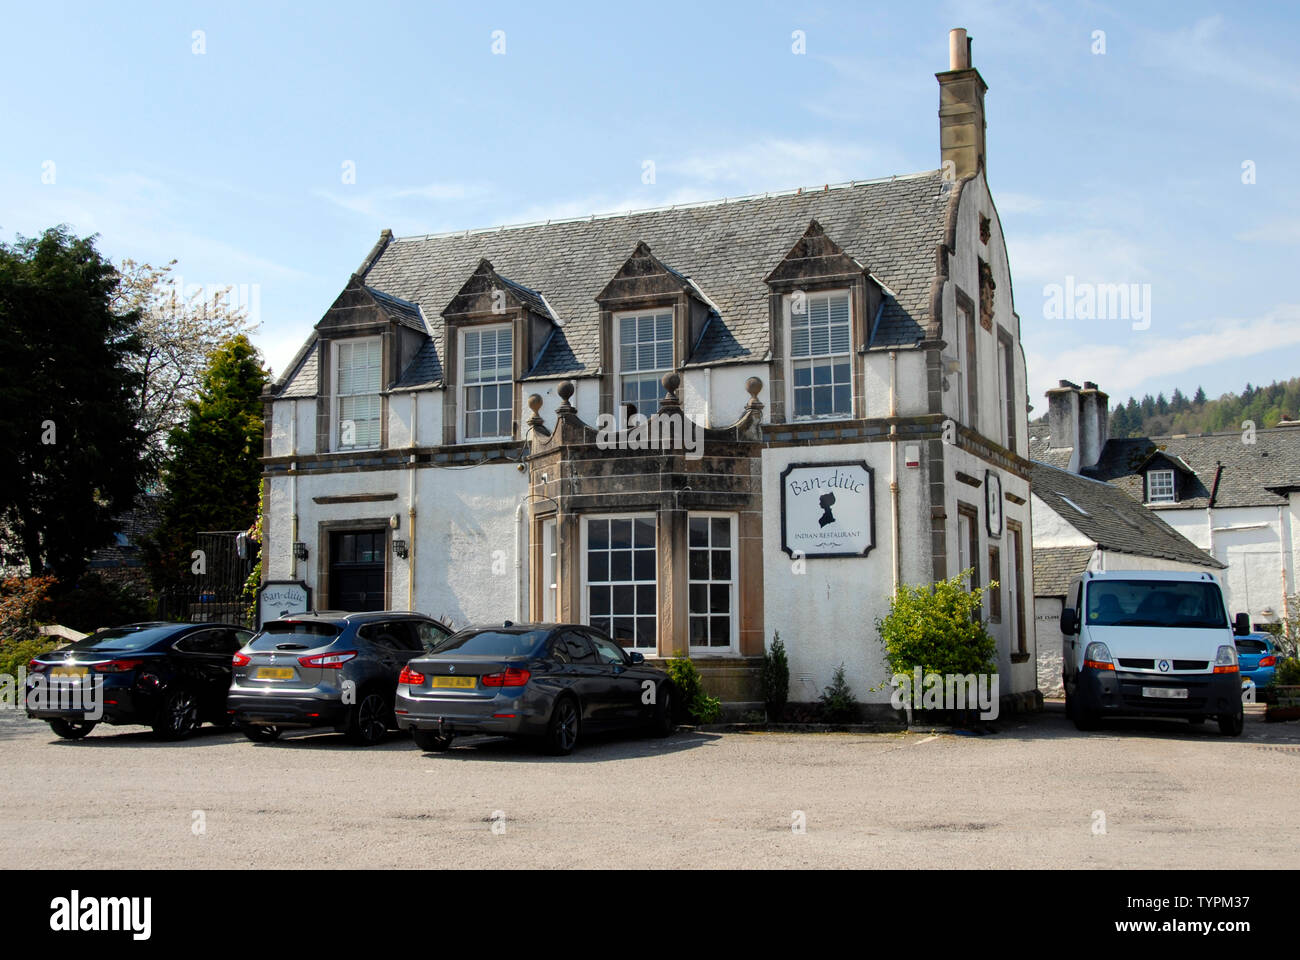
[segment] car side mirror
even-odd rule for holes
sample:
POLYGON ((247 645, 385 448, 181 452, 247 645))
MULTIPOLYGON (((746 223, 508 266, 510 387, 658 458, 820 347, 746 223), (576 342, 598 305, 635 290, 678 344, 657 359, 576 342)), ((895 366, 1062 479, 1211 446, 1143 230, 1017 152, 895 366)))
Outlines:
POLYGON ((643 663, 645 659, 642 653, 634 651, 630 651, 628 654, 630 663, 634 665, 643 663))
POLYGON ((1247 636, 1250 632, 1250 625, 1249 614, 1242 612, 1235 615, 1233 631, 1235 636, 1247 636))
POLYGON ((1060 623, 1060 629, 1063 635, 1074 635, 1078 630, 1077 614, 1075 608, 1066 608, 1061 612, 1060 623))

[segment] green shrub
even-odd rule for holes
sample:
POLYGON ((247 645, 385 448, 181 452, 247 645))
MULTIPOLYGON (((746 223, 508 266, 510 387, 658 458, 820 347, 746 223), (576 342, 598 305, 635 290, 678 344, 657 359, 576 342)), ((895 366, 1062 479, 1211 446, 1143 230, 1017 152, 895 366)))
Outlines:
POLYGON ((0 673, 16 677, 20 668, 26 667, 31 659, 67 643, 65 639, 54 637, 38 637, 0 646, 0 673))
POLYGON ((857 718, 857 705, 851 690, 846 680, 844 663, 841 663, 834 672, 831 684, 825 688, 820 698, 822 716, 825 721, 831 723, 847 722, 857 718))
POLYGON ((1274 683, 1281 686, 1300 685, 1300 660, 1293 658, 1278 660, 1276 667, 1274 683))
POLYGON ((721 715, 720 699, 710 696, 704 691, 700 675, 693 662, 688 657, 678 656, 668 660, 667 671, 678 698, 678 716, 687 718, 698 724, 715 722, 721 715))
POLYGON ((774 721, 779 721, 783 715, 788 698, 789 682, 789 668, 785 645, 776 631, 770 649, 765 652, 761 670, 761 684, 768 717, 774 721))
POLYGON ((996 642, 978 616, 985 588, 969 591, 962 582, 972 571, 966 570, 951 579, 918 586, 901 585, 891 601, 889 614, 875 622, 892 674, 911 674, 918 665, 923 673, 956 674, 990 674, 996 672, 996 642))

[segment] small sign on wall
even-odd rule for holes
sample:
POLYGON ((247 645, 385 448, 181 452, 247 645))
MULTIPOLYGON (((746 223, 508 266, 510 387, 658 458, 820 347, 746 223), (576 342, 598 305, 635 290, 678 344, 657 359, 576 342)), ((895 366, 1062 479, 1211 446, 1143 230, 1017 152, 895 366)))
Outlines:
POLYGON ((258 595, 258 628, 260 629, 266 622, 298 613, 304 613, 311 609, 311 589, 302 581, 269 581, 260 588, 258 595))
POLYGON ((1000 477, 995 471, 987 470, 985 480, 986 504, 986 526, 989 537, 1001 537, 1003 525, 1003 493, 1000 477))
POLYGON ((781 504, 782 548, 788 555, 818 558, 866 556, 874 545, 874 473, 864 460, 820 463, 791 464, 781 473, 781 504))

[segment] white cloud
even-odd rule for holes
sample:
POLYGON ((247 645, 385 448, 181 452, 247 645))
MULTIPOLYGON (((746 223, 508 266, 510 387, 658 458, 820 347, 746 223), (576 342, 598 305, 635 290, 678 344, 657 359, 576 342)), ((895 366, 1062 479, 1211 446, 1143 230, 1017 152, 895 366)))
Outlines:
POLYGON ((1030 378, 1030 399, 1037 405, 1045 392, 1061 378, 1096 381, 1112 396, 1131 393, 1145 382, 1257 356, 1272 355, 1288 348, 1300 347, 1300 304, 1282 304, 1264 316, 1248 319, 1222 319, 1214 329, 1182 336, 1161 337, 1134 330, 1127 341, 1119 344, 1089 345, 1050 354, 1026 347, 1026 360, 1030 378))
POLYGON ((1167 34, 1155 34, 1154 47, 1159 55, 1180 71, 1189 71, 1257 93, 1268 92, 1291 99, 1300 99, 1300 84, 1295 81, 1292 65, 1269 55, 1253 44, 1249 50, 1233 48, 1224 30, 1225 20, 1220 14, 1196 20, 1190 27, 1184 27, 1167 34))
POLYGON ((1300 244, 1300 221, 1293 219, 1285 219, 1272 222, 1236 235, 1235 239, 1240 242, 1249 243, 1280 244, 1286 245, 1300 244))

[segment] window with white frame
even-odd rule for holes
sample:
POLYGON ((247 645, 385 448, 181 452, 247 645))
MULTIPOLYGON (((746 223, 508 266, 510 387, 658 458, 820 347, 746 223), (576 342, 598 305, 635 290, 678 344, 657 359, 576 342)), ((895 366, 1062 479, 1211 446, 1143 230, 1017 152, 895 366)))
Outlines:
POLYGON ((633 403, 639 414, 649 416, 658 412, 659 404, 665 392, 661 382, 663 375, 673 369, 673 314, 670 309, 617 315, 615 325, 617 336, 614 353, 617 359, 618 395, 621 404, 633 403))
POLYGON ((512 433, 513 393, 513 342, 511 325, 463 330, 461 345, 461 376, 464 403, 463 440, 477 440, 508 438, 512 433))
POLYGON ((655 516, 651 515, 613 517, 589 517, 584 520, 584 588, 587 623, 604 631, 624 647, 650 651, 657 649, 657 561, 655 516))
POLYGON ((335 379, 336 408, 335 439, 337 449, 370 448, 380 446, 382 405, 380 392, 382 359, 382 346, 379 337, 353 340, 342 340, 335 343, 334 348, 336 358, 335 379))
POLYGON ((1174 470, 1169 470, 1152 470, 1147 472, 1148 499, 1150 503, 1175 502, 1175 485, 1174 470))
POLYGON ((737 626, 735 596, 737 579, 735 558, 736 524, 734 517, 727 515, 692 514, 688 519, 688 593, 689 641, 692 649, 716 651, 734 649, 737 626))
POLYGON ((806 293, 799 291, 787 298, 790 359, 791 400, 794 419, 839 418, 852 416, 852 404, 850 299, 847 291, 824 293, 806 293))

